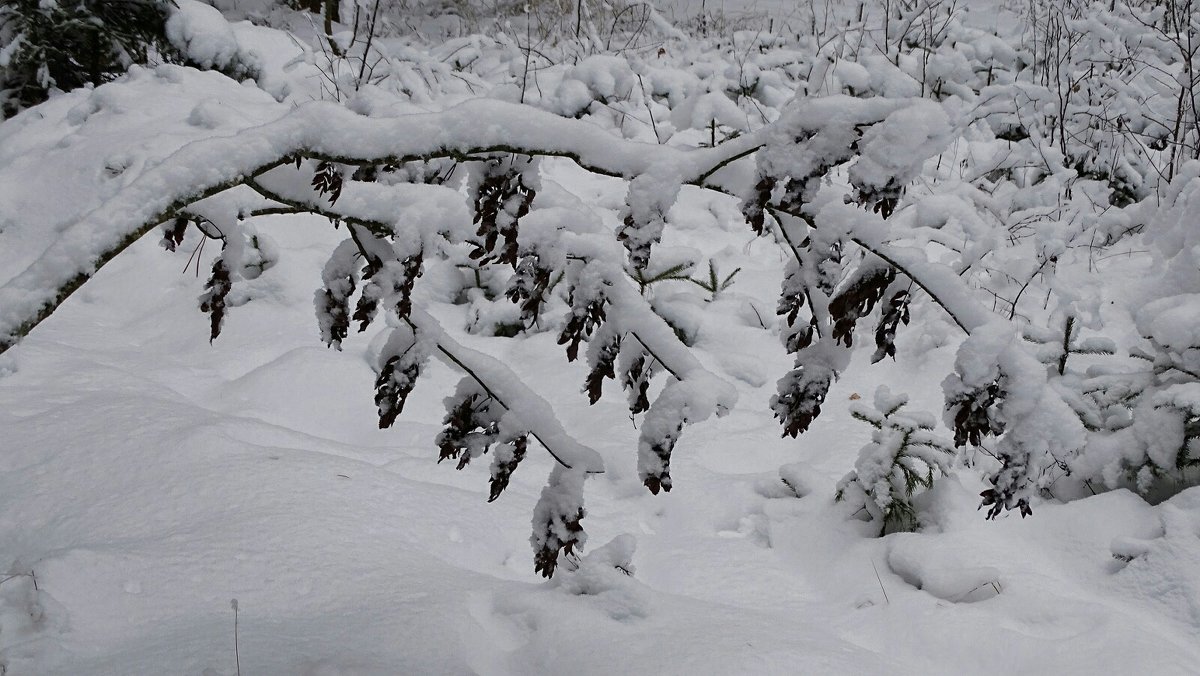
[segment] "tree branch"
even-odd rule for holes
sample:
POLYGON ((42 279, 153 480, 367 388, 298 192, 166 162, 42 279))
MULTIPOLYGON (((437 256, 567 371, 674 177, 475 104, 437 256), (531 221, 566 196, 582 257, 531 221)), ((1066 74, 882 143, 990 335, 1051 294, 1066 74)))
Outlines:
POLYGON ((600 473, 604 471, 603 461, 596 451, 577 442, 562 429, 549 403, 523 384, 519 377, 505 365, 492 357, 462 346, 448 336, 435 318, 418 309, 414 309, 410 317, 402 318, 412 329, 432 338, 443 358, 478 383, 485 393, 506 410, 515 415, 534 437, 559 464, 567 468, 581 468, 590 473, 600 473), (503 373, 504 378, 487 378, 487 371, 503 373))

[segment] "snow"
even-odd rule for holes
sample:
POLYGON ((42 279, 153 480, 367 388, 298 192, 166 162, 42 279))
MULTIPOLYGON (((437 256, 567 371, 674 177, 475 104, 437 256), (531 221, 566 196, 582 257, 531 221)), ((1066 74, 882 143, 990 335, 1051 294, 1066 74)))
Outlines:
POLYGON ((420 310, 414 310, 411 320, 416 330, 424 334, 427 340, 436 342, 439 346, 439 356, 479 377, 501 402, 515 420, 507 423, 517 429, 529 430, 563 466, 586 472, 603 472, 603 462, 595 451, 581 444, 564 431, 550 403, 522 383, 520 378, 503 363, 487 355, 462 346, 447 334, 435 318, 420 310))
MULTIPOLYGON (((984 523, 974 511, 973 483, 942 495, 948 519, 940 532, 878 539, 858 537, 825 511, 833 482, 847 466, 848 430, 858 426, 837 406, 801 442, 781 441, 761 407, 740 407, 722 421, 694 429, 692 447, 671 463, 678 480, 670 496, 629 498, 643 491, 635 477, 588 481, 588 527, 595 543, 633 532, 637 540, 632 579, 606 566, 625 556, 614 555, 540 587, 530 573, 526 523, 552 459, 531 451, 505 497, 487 505, 484 466, 457 472, 435 463, 436 404, 415 398, 393 431, 375 430, 362 339, 335 353, 317 344, 308 303, 325 257, 314 245, 340 239, 321 218, 272 217, 258 227, 280 234, 280 263, 262 276, 279 278, 283 297, 258 299, 232 315, 224 337, 208 347, 203 319, 188 302, 198 285, 149 236, 114 262, 7 357, 17 369, 0 379, 0 423, 6 431, 0 490, 0 547, 10 571, 37 573, 37 594, 25 578, 3 583, 4 654, 12 674, 127 673, 148 664, 183 673, 233 673, 231 598, 239 601, 239 649, 244 673, 580 673, 879 672, 914 673, 1143 669, 1186 674, 1199 657, 1187 613, 1194 584, 1185 529, 1122 569, 1109 553, 1118 538, 1161 539, 1160 508, 1122 491, 1062 506, 1042 505, 1032 519, 984 523), (781 485, 774 467, 803 456, 811 493, 765 498, 753 488, 759 481, 781 485), (1003 591, 993 598, 947 604, 941 597, 993 576, 1003 591), (44 609, 40 624, 20 619, 31 597, 44 609)), ((601 402, 600 412, 573 405, 560 411, 604 455, 627 462, 633 431, 614 424, 622 404, 601 402)), ((525 375, 563 369, 549 337, 532 337, 507 360, 525 375)), ((866 369, 848 372, 830 397, 842 400, 878 376, 866 369)), ((433 365, 417 394, 448 390, 457 374, 433 365)), ((738 333, 759 354, 774 354, 774 336, 738 333)), ((578 401, 576 377, 550 391, 555 402, 578 401)), ((889 372, 915 381, 922 376, 917 366, 896 365, 889 372)), ((763 400, 766 390, 741 383, 742 399, 763 400)))
POLYGON ((177 0, 177 5, 166 23, 166 34, 172 45, 201 68, 223 70, 233 65, 239 54, 239 45, 232 29, 219 10, 196 0, 177 0))
POLYGON ((972 603, 986 600, 1002 593, 1003 589, 998 570, 991 567, 970 567, 952 559, 932 565, 922 548, 911 546, 917 544, 913 539, 900 539, 894 543, 888 553, 887 563, 892 570, 909 584, 937 598, 954 603, 972 603))
POLYGON ((564 75, 564 83, 571 81, 582 83, 594 100, 611 101, 630 97, 636 84, 636 77, 626 60, 613 55, 593 55, 585 58, 577 64, 564 75))
MULTIPOLYGON (((41 310, 61 302, 55 291, 80 273, 88 274, 103 260, 119 251, 126 240, 161 218, 178 199, 199 197, 206 191, 276 167, 296 151, 370 158, 422 157, 470 148, 544 146, 609 174, 630 175, 658 166, 658 172, 643 174, 647 192, 659 184, 652 176, 668 176, 687 181, 700 179, 702 168, 754 145, 740 140, 716 148, 684 151, 631 142, 616 142, 602 129, 580 136, 579 127, 553 115, 495 101, 475 100, 437 114, 413 115, 398 119, 368 119, 326 102, 314 102, 289 111, 283 106, 253 109, 266 124, 228 136, 217 136, 186 145, 155 149, 166 156, 85 214, 75 214, 79 221, 59 224, 58 239, 0 288, 0 332, 9 337, 41 310), (481 116, 493 120, 492 124, 478 125, 481 116)), ((36 230, 40 223, 21 222, 16 226, 36 230)), ((660 195, 669 204, 674 194, 660 195)))
MULTIPOLYGON (((11 441, 3 466, 3 548, 15 570, 35 570, 47 620, 6 651, 10 673, 104 673, 151 664, 169 671, 233 673, 231 597, 239 599, 240 653, 244 673, 382 673, 396 672, 554 673, 566 667, 581 673, 726 673, 729 669, 791 674, 797 667, 844 674, 869 669, 905 673, 967 670, 1144 667, 1163 673, 1186 673, 1197 656, 1191 636, 1159 609, 1185 609, 1186 599, 1139 592, 1143 581, 1192 580, 1161 555, 1110 573, 1108 549, 1115 537, 1155 538, 1159 511, 1126 492, 1039 511, 1037 520, 984 525, 974 515, 971 495, 956 497, 967 509, 946 533, 912 536, 907 556, 925 560, 920 591, 889 570, 902 554, 885 541, 847 537, 842 524, 813 513, 827 496, 761 498, 747 484, 797 452, 793 446, 754 436, 771 447, 760 471, 742 478, 691 452, 674 461, 681 480, 669 498, 624 499, 602 481, 590 481, 589 519, 600 543, 626 531, 638 534, 633 578, 603 567, 625 556, 595 562, 545 588, 530 583, 523 527, 547 463, 518 469, 513 493, 488 506, 478 476, 456 482, 453 470, 433 464, 431 416, 418 406, 389 433, 373 430, 367 367, 315 345, 302 290, 316 284, 320 263, 310 244, 334 235, 318 220, 276 223, 305 236, 286 239, 278 273, 298 282, 282 301, 253 301, 273 321, 242 323, 209 348, 196 311, 139 283, 135 269, 182 293, 196 284, 148 239, 103 272, 86 303, 78 296, 15 352, 22 368, 0 381, 3 423, 11 441), (990 566, 1004 590, 997 598, 943 607, 928 585, 961 583, 990 566), (757 514, 774 547, 716 536, 723 519, 757 514), (320 393, 334 388, 350 400, 334 420, 320 393), (280 385, 291 388, 290 403, 315 406, 290 413, 278 406, 280 385), (871 567, 874 560, 891 602, 885 602, 871 567), (251 386, 246 371, 270 376, 251 386), (1172 649, 1145 651, 1162 640, 1172 649)), ((837 465, 841 421, 829 423, 802 447, 816 462, 837 465)), ((33 594, 23 579, 0 586, 7 604, 33 594)), ((728 442, 756 417, 748 408, 719 433, 728 442)), ((562 359, 533 351, 523 368, 537 371, 562 359)), ((606 423, 593 416, 587 434, 603 441, 606 423)), ((422 388, 455 377, 444 369, 422 388)))
MULTIPOLYGON (((117 82, 64 94, 0 124, 0 538, 0 671, 9 675, 143 673, 250 674, 1193 673, 1200 658, 1200 490, 1176 461, 1196 452, 1199 282, 1194 217, 1198 164, 1185 164, 1161 198, 1099 214, 1081 201, 1101 183, 1050 167, 1062 155, 995 138, 980 81, 1028 56, 998 36, 955 20, 925 79, 911 54, 842 58, 848 43, 823 48, 758 29, 700 41, 650 12, 663 52, 580 55, 536 65, 533 87, 513 88, 525 54, 507 35, 473 36, 435 45, 388 36, 389 79, 324 102, 318 50, 267 25, 229 24, 207 4, 181 0, 167 29, 192 63, 221 70, 250 61, 262 70, 246 83, 181 66, 136 67, 117 82), (466 251, 477 239, 471 196, 481 172, 463 153, 540 147, 552 154, 520 169, 537 200, 520 222, 520 252, 563 274, 538 320, 513 339, 489 335, 522 316, 503 296, 513 269, 492 265, 475 281, 466 251), (829 302, 865 260, 901 267, 894 288, 912 291, 911 324, 897 329, 897 359, 868 364, 870 352, 823 339, 794 356, 782 349, 774 301, 787 272, 824 329, 829 302), (436 463, 443 396, 483 392, 502 404, 482 414, 498 426, 491 462, 436 463), (332 307, 351 298, 350 281, 390 304, 401 261, 421 253, 424 267, 405 319, 384 307, 373 325, 334 340, 332 307), (796 213, 754 238, 740 212, 758 171, 816 179, 796 213), (797 356, 822 389, 823 413, 799 439, 781 438, 769 402, 797 356), (986 412, 1006 433, 955 453, 941 452, 955 417, 945 402, 997 383, 1004 395, 986 412), (719 294, 680 279, 640 288, 617 237, 629 215, 652 272, 689 260, 694 275, 742 270, 719 294), (431 155, 441 160, 346 184, 336 202, 309 187, 316 161, 330 157, 388 164, 431 155), (566 286, 582 301, 605 298, 607 318, 573 364, 555 341, 570 304, 566 286), (402 416, 381 431, 371 385, 394 356, 419 372, 402 416), (196 301, 216 255, 233 270, 223 333, 213 344, 196 301), (877 518, 901 490, 897 462, 935 478, 910 493, 918 532, 881 535, 877 518), (160 250, 158 222, 182 206, 230 236, 223 252, 191 227, 173 255, 160 250), (1089 330, 1075 345, 1116 355, 1071 355, 1064 373, 1030 338, 1053 338, 1069 311, 1089 330), (579 389, 602 343, 621 337, 616 380, 593 406, 579 389), (631 362, 644 355, 652 371, 649 411, 631 416, 618 385, 631 362), (1004 481, 1035 510, 982 519, 979 494, 1004 481), (529 447, 502 495, 491 495, 488 480, 517 457, 510 435, 530 431, 529 447), (889 218, 855 203, 855 194, 902 189, 899 209, 889 218), (551 581, 534 574, 531 554, 570 542, 551 581), (363 285, 361 248, 392 266, 363 285), (711 121, 738 135, 707 149, 711 121), (64 298, 56 290, 82 272, 96 276, 64 298), (823 96, 790 101, 807 76, 823 96), (15 342, 47 303, 58 311, 15 342), (284 204, 316 213, 251 216, 284 204), (854 480, 863 500, 833 500, 854 480), (252 175, 250 184, 198 199, 252 175), (903 435, 920 444, 898 458, 903 435)), ((853 345, 870 344, 878 315, 864 315, 853 345)), ((770 1, 762 8, 781 23, 795 7, 770 1)), ((254 5, 217 5, 264 20, 254 5)))
POLYGON ((682 129, 688 128, 705 129, 711 122, 749 132, 747 116, 724 93, 710 92, 690 97, 671 109, 671 120, 675 127, 682 129))
POLYGON ((1181 353, 1200 346, 1200 294, 1181 294, 1150 303, 1138 312, 1138 323, 1145 336, 1154 340, 1165 348, 1181 353))

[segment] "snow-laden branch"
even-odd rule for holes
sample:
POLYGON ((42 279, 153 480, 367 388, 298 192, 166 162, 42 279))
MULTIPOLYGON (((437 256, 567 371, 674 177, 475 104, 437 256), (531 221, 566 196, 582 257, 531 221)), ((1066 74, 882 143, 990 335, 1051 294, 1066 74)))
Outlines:
MULTIPOLYGON (((862 235, 856 234, 848 239, 886 262, 908 278, 929 295, 932 301, 944 310, 947 314, 964 333, 969 334, 986 324, 990 318, 990 313, 974 298, 971 290, 958 271, 948 265, 931 260, 924 251, 913 247, 900 246, 884 241, 881 234, 862 235)), ((776 214, 812 221, 811 217, 780 207, 771 207, 770 211, 776 214)), ((846 211, 848 217, 858 219, 878 216, 849 206, 846 211)), ((824 315, 823 303, 812 303, 812 311, 822 314, 817 325, 822 326, 828 323, 828 317, 824 315)), ((798 255, 794 243, 788 241, 794 255, 798 255)), ((813 226, 819 228, 820 222, 812 222, 813 226)))
MULTIPOLYGON (((608 319, 618 331, 631 335, 650 356, 678 381, 669 386, 674 394, 662 402, 676 401, 673 417, 695 423, 731 411, 737 400, 737 392, 729 383, 707 370, 679 340, 667 322, 653 311, 645 299, 633 288, 619 262, 619 248, 607 233, 574 233, 561 239, 564 254, 569 258, 588 260, 604 286, 610 306, 608 319)), ((336 204, 323 204, 296 170, 283 166, 246 183, 265 197, 293 207, 364 226, 374 233, 394 230, 392 223, 408 218, 418 196, 430 196, 428 202, 420 201, 418 211, 424 229, 419 235, 423 237, 439 231, 439 222, 465 218, 460 194, 446 187, 403 184, 391 186, 347 180, 336 204)), ((439 329, 426 331, 427 315, 413 315, 414 326, 435 338, 444 357, 470 374, 469 366, 456 357, 465 351, 439 329)), ((577 453, 562 452, 559 439, 569 439, 560 430, 534 434, 565 467, 578 466, 577 453)), ((503 395, 495 396, 505 408, 527 415, 525 402, 530 401, 538 411, 537 394, 527 392, 510 406, 503 395)), ((473 376, 486 391, 495 379, 473 376)), ((476 372, 492 374, 505 367, 498 364, 476 372)), ((653 429, 644 426, 644 444, 648 448, 653 440, 648 436, 653 429)), ((667 414, 666 407, 654 407, 651 414, 667 414)), ((549 420, 553 418, 534 413, 535 419, 549 420)), ((520 382, 514 374, 510 380, 520 382)))
POLYGON ((403 223, 420 221, 422 231, 434 233, 471 220, 462 195, 452 188, 436 185, 406 183, 391 185, 345 180, 336 204, 314 193, 310 184, 310 176, 291 167, 278 167, 246 180, 245 185, 267 198, 300 210, 362 226, 377 236, 386 237, 398 234, 403 223))
POLYGON ((450 337, 435 318, 422 310, 414 308, 407 320, 414 330, 435 343, 440 357, 453 367, 462 371, 474 380, 483 390, 512 416, 517 418, 509 423, 526 430, 542 444, 558 463, 567 468, 596 473, 605 471, 603 461, 596 451, 578 442, 563 429, 550 404, 530 388, 507 366, 493 357, 461 345, 450 337))
MULTIPOLYGON (((709 182, 720 168, 757 151, 759 213, 781 194, 787 210, 830 237, 854 241, 912 278, 968 332, 987 320, 964 282, 949 269, 932 264, 921 252, 890 246, 884 219, 861 208, 841 205, 810 211, 814 187, 835 167, 856 159, 849 174, 855 200, 886 217, 894 207, 901 189, 944 142, 944 114, 927 102, 835 98, 797 101, 776 123, 713 148, 679 149, 618 139, 599 127, 520 106, 487 100, 470 101, 444 112, 384 118, 368 118, 339 106, 316 103, 298 108, 274 121, 227 136, 193 141, 148 169, 74 225, 67 227, 42 256, 0 288, 0 352, 18 341, 104 263, 155 225, 202 200, 238 202, 236 194, 213 196, 243 184, 275 204, 346 220, 354 243, 379 268, 389 266, 391 283, 400 293, 397 314, 409 316, 411 290, 425 250, 443 235, 453 242, 470 242, 473 236, 462 228, 470 221, 459 192, 439 185, 381 185, 345 177, 338 165, 399 166, 443 157, 474 162, 501 153, 569 158, 591 172, 630 179, 618 247, 608 229, 550 228, 558 233, 539 245, 537 236, 523 245, 536 257, 541 246, 584 264, 588 286, 564 334, 572 360, 579 344, 604 317, 607 303, 615 330, 636 340, 644 357, 630 353, 627 372, 639 392, 630 410, 647 412, 639 442, 639 471, 651 491, 670 490, 669 460, 684 425, 727 412, 737 399, 732 387, 702 367, 626 280, 623 246, 634 269, 645 267, 683 184, 695 184, 737 195, 746 191, 709 182), (646 381, 656 364, 674 376, 652 405, 646 400, 646 381), (304 157, 320 161, 312 182, 298 170, 304 157), (364 233, 379 241, 364 249, 364 233)), ((497 175, 488 179, 517 185, 531 201, 537 181, 536 163, 527 163, 527 178, 497 175)), ((328 290, 340 318, 329 326, 329 343, 345 335, 344 299, 328 290)), ((501 225, 485 220, 479 229, 490 255, 501 225)), ((505 236, 514 268, 521 251, 509 223, 505 236)), ((565 466, 594 465, 557 454, 572 454, 547 446, 565 466)), ((368 322, 383 284, 364 307, 368 322)), ((353 279, 353 267, 336 266, 337 276, 353 279)), ((220 313, 213 311, 213 336, 219 332, 220 313)), ((237 217, 225 204, 222 210, 227 221, 237 217)), ((477 200, 475 210, 493 208, 477 200)), ((454 348, 441 350, 453 361, 454 348)))
POLYGON ((713 148, 685 150, 618 139, 599 127, 526 107, 493 100, 474 100, 442 112, 389 118, 367 118, 332 103, 316 102, 299 107, 272 122, 223 137, 207 138, 189 143, 138 176, 123 189, 74 224, 64 228, 53 244, 34 262, 0 288, 0 353, 8 349, 57 308, 69 295, 117 253, 188 204, 231 188, 300 156, 352 164, 402 163, 439 157, 464 157, 494 152, 567 157, 596 173, 630 178, 665 166, 684 183, 699 183, 731 160, 753 152, 761 142, 754 133, 713 148))
MULTIPOLYGON (((787 162, 774 150, 759 160, 767 165, 788 164, 788 175, 804 175, 820 165, 817 159, 830 144, 848 146, 852 138, 843 139, 842 126, 875 122, 904 109, 905 102, 832 98, 798 103, 781 121, 712 148, 684 149, 618 139, 601 127, 519 105, 490 100, 472 100, 442 112, 381 118, 364 117, 335 104, 316 102, 302 106, 271 122, 224 137, 207 138, 190 143, 140 174, 121 191, 66 229, 36 261, 0 288, 0 352, 6 350, 52 312, 97 269, 155 225, 171 217, 182 207, 264 174, 298 156, 350 164, 394 164, 443 157, 464 158, 499 152, 570 158, 593 173, 626 178, 659 177, 666 182, 697 184, 735 195, 745 191, 711 182, 715 171, 771 142, 796 148, 787 162)), ((967 331, 982 324, 982 309, 972 302, 966 284, 914 252, 896 250, 880 237, 871 239, 855 239, 881 258, 899 266, 967 331)), ((864 166, 884 176, 876 165, 887 160, 873 156, 864 166)), ((387 220, 389 215, 376 212, 371 220, 387 220)), ((354 190, 370 192, 375 187, 359 186, 354 190)), ((413 191, 430 190, 430 186, 413 186, 413 191)), ((365 198, 363 208, 378 202, 365 198)), ((642 180, 642 184, 655 185, 659 180, 642 180)))
POLYGON ((815 221, 816 227, 835 222, 852 233, 852 241, 879 257, 907 276, 939 305, 965 333, 969 334, 987 324, 994 316, 980 304, 957 270, 947 265, 930 260, 924 251, 914 247, 896 245, 888 242, 889 227, 880 216, 851 205, 832 203, 824 207, 815 221))

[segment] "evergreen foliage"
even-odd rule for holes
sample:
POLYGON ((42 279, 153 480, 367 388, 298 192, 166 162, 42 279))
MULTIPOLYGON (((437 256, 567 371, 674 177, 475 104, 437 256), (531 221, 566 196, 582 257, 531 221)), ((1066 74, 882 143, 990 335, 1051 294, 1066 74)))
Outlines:
POLYGON ((853 471, 839 481, 835 499, 861 505, 869 519, 881 523, 881 533, 915 530, 920 523, 913 499, 920 491, 932 487, 936 475, 947 475, 956 452, 951 445, 934 434, 936 419, 929 413, 901 411, 908 402, 908 395, 893 394, 887 386, 880 385, 874 396, 873 407, 857 402, 851 406, 852 417, 873 426, 872 441, 861 449, 853 471))
POLYGON ((146 62, 155 55, 169 55, 172 51, 165 34, 165 22, 173 2, 169 0, 8 0, 0 6, 0 113, 8 115, 44 100, 53 89, 68 91, 88 84, 97 85, 115 78, 133 64, 146 62))

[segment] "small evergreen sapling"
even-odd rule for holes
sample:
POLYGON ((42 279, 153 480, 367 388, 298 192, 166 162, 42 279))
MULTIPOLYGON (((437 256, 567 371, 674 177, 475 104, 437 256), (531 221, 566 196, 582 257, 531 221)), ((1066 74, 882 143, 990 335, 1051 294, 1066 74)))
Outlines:
POLYGON ((707 279, 697 279, 689 277, 685 279, 691 282, 710 293, 709 303, 715 301, 720 293, 728 289, 733 283, 735 278, 742 268, 736 268, 734 271, 723 277, 719 275, 717 266, 715 260, 710 259, 708 275, 707 279))
POLYGON ((892 393, 888 387, 880 385, 876 391, 873 407, 857 402, 850 407, 853 417, 875 427, 871 442, 862 448, 854 469, 838 483, 835 500, 860 504, 872 521, 882 521, 882 533, 915 530, 918 521, 913 499, 919 488, 930 489, 936 474, 946 475, 955 453, 953 446, 934 434, 935 420, 933 415, 922 412, 901 412, 908 401, 908 395, 892 393))
POLYGON ((1073 355, 1088 355, 1111 356, 1115 354, 1115 345, 1112 340, 1101 337, 1079 338, 1079 323, 1073 314, 1061 319, 1062 328, 1045 328, 1030 326, 1025 328, 1022 337, 1028 342, 1038 345, 1036 355, 1040 361, 1053 367, 1059 376, 1066 376, 1068 372, 1067 366, 1069 358, 1073 355))

